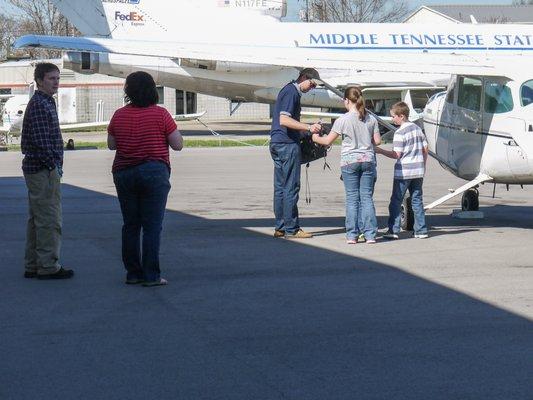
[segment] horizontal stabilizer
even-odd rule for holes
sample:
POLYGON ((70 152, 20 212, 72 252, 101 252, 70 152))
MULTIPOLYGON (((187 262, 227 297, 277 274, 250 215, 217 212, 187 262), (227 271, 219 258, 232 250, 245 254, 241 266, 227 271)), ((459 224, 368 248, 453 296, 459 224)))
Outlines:
POLYGON ((345 114, 339 113, 325 112, 305 111, 301 111, 301 116, 313 117, 322 118, 329 118, 336 119, 340 117, 345 114))
POLYGON ((174 115, 173 118, 177 121, 185 121, 196 120, 202 117, 206 114, 206 111, 201 111, 203 112, 187 114, 182 114, 174 115))

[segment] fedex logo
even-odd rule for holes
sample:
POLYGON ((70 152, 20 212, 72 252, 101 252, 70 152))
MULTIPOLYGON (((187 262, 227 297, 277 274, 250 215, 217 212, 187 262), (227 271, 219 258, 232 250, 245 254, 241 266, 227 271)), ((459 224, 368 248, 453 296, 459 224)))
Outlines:
POLYGON ((128 14, 124 14, 119 11, 115 11, 115 20, 127 21, 136 22, 144 22, 144 16, 136 12, 131 12, 128 14))

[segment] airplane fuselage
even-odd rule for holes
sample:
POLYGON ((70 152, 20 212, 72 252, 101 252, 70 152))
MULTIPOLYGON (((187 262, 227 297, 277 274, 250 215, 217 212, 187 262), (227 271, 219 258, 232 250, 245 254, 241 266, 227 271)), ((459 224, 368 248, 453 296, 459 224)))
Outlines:
POLYGON ((447 169, 457 176, 467 180, 472 180, 480 174, 485 174, 493 178, 494 183, 521 184, 533 184, 533 161, 528 150, 533 142, 533 79, 507 80, 509 79, 469 76, 454 76, 447 91, 434 96, 428 103, 424 111, 424 126, 431 154, 447 169))

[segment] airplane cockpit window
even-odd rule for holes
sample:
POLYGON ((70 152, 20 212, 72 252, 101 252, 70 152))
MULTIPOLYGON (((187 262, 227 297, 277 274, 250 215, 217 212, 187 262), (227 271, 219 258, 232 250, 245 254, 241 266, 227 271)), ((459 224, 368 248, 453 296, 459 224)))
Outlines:
POLYGON ((458 90, 458 95, 457 106, 468 109, 474 111, 480 111, 482 88, 482 81, 479 79, 467 77, 460 77, 459 81, 458 90))
POLYGON ((521 87, 520 91, 521 103, 522 106, 526 106, 533 103, 533 80, 529 80, 524 83, 521 87))
POLYGON ((509 112, 513 109, 514 105, 510 88, 504 84, 495 82, 487 81, 485 83, 485 87, 484 91, 485 99, 484 108, 486 113, 490 113, 492 114, 509 112))

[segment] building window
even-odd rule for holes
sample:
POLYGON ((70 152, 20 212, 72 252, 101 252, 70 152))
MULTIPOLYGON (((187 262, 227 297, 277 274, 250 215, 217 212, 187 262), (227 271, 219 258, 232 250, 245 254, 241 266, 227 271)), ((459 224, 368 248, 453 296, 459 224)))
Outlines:
POLYGON ((159 99, 157 104, 160 105, 164 105, 165 101, 164 96, 164 87, 160 86, 157 86, 156 88, 158 95, 159 99))
POLYGON ((190 114, 192 113, 196 113, 197 105, 196 99, 197 97, 196 93, 190 92, 186 92, 186 113, 190 114))
POLYGON ((180 90, 176 90, 176 114, 180 115, 187 114, 196 113, 197 107, 197 94, 192 92, 188 92, 180 90))

